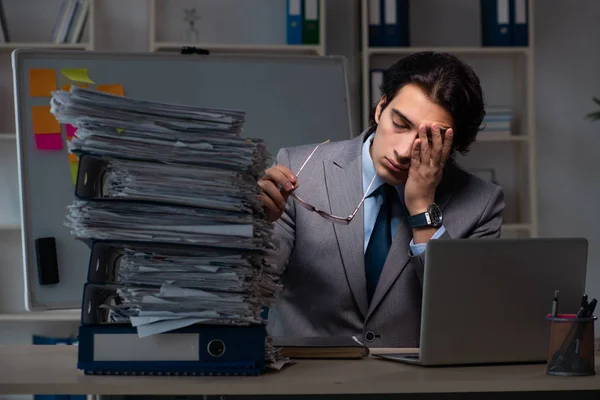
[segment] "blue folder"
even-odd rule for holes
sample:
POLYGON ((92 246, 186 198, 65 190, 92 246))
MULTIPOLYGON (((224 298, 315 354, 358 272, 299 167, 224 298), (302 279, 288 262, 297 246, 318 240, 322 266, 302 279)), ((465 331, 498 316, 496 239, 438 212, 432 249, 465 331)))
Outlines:
POLYGON ((376 47, 383 46, 383 19, 382 0, 368 0, 368 18, 369 22, 368 26, 369 44, 370 47, 376 47))
POLYGON ((511 0, 511 12, 512 46, 528 46, 528 12, 529 14, 528 5, 529 7, 528 0, 511 0))
POLYGON ((382 11, 383 35, 383 46, 390 47, 410 46, 409 6, 409 0, 383 0, 381 5, 382 11))
POLYGON ((77 368, 89 375, 187 375, 195 376, 202 375, 260 375, 264 369, 266 330, 263 324, 244 326, 212 325, 198 324, 165 333, 139 338, 135 328, 128 324, 95 325, 83 325, 79 327, 79 347, 77 368))
POLYGON ((287 15, 286 24, 287 44, 296 45, 302 44, 303 6, 303 0, 286 0, 287 4, 286 9, 287 15))
POLYGON ((510 0, 480 0, 481 14, 481 22, 482 46, 511 46, 512 42, 511 36, 510 11, 510 0))

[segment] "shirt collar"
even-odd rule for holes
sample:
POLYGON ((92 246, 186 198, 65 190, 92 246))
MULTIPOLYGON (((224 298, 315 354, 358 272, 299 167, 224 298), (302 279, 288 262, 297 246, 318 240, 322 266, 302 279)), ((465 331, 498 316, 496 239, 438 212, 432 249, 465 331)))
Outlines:
MULTIPOLYGON (((376 173, 375 169, 370 153, 370 148, 374 134, 375 133, 371 133, 367 140, 363 143, 362 152, 362 161, 363 169, 362 167, 363 183, 363 194, 365 192, 371 182, 371 181, 376 173)), ((379 188, 384 182, 382 178, 377 175, 368 193, 366 193, 366 197, 370 196, 373 192, 379 188)))

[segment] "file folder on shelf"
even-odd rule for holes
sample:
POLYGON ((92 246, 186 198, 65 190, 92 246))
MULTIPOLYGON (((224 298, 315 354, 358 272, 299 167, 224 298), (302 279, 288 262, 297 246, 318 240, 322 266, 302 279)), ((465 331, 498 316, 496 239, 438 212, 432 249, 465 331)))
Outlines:
POLYGON ((383 46, 390 47, 404 47, 410 45, 410 35, 409 0, 382 0, 383 19, 383 46))
POLYGON ((528 0, 511 0, 511 13, 512 45, 515 46, 528 46, 528 0))
POLYGON ((382 17, 381 0, 368 0, 368 11, 369 25, 368 29, 369 39, 369 47, 376 47, 383 46, 383 32, 382 17))
POLYGON ((303 15, 302 44, 319 45, 320 41, 320 19, 319 0, 303 0, 304 6, 303 15))
POLYGON ((303 21, 302 10, 302 0, 287 0, 287 6, 286 8, 287 12, 286 28, 287 40, 287 44, 296 45, 302 44, 303 21))
POLYGON ((480 0, 481 14, 481 24, 482 46, 511 46, 512 41, 511 36, 510 11, 510 5, 509 0, 480 0))
POLYGON ((77 367, 89 375, 251 375, 259 375, 264 368, 265 342, 266 335, 264 325, 254 325, 246 327, 230 326, 194 325, 162 334, 139 338, 134 327, 126 325, 118 326, 83 326, 79 327, 79 347, 77 367))

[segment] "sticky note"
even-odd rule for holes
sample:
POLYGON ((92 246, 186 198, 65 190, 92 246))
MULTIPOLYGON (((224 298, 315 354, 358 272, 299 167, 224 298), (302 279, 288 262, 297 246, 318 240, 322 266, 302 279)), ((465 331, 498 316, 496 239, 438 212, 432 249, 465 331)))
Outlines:
POLYGON ((61 69, 61 74, 75 82, 88 83, 95 84, 94 80, 91 80, 88 74, 88 68, 75 68, 73 69, 61 69))
POLYGON ((116 128, 116 130, 119 134, 120 133, 124 132, 124 129, 122 128, 116 128))
POLYGON ((35 134, 50 134, 61 133, 60 124, 56 119, 53 114, 50 113, 50 106, 32 106, 32 114, 33 130, 35 134))
POLYGON ((71 137, 74 136, 74 135, 77 130, 77 128, 70 124, 66 124, 66 133, 67 137, 71 137))
POLYGON ((98 91, 115 95, 124 96, 124 90, 122 84, 112 84, 108 85, 97 85, 96 88, 98 91))
MULTIPOLYGON (((62 90, 66 91, 70 91, 72 85, 70 84, 66 84, 62 86, 62 90)), ((86 84, 78 84, 74 85, 83 88, 88 88, 88 85, 86 84)))
POLYGON ((77 163, 78 161, 78 157, 73 153, 69 152, 68 154, 68 158, 70 163, 77 163))
POLYGON ((78 167, 78 163, 70 163, 70 166, 72 181, 75 186, 77 179, 78 167))
POLYGON ((53 134, 36 134, 35 137, 36 145, 37 149, 42 150, 61 150, 63 147, 62 138, 60 133, 53 134))
POLYGON ((52 91, 54 91, 57 89, 57 84, 56 73, 54 69, 29 69, 29 80, 30 96, 35 97, 52 97, 52 91))

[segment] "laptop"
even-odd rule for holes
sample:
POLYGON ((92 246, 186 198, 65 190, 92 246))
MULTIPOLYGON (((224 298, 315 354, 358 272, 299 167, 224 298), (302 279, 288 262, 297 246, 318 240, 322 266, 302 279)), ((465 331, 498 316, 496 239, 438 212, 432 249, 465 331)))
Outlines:
POLYGON ((425 252, 425 264, 419 352, 410 354, 376 354, 383 359, 410 363, 426 366, 547 362, 550 326, 545 318, 551 311, 555 290, 559 291, 558 313, 575 314, 579 309, 585 288, 588 242, 583 238, 542 238, 506 239, 465 239, 433 240, 429 242, 425 252))

